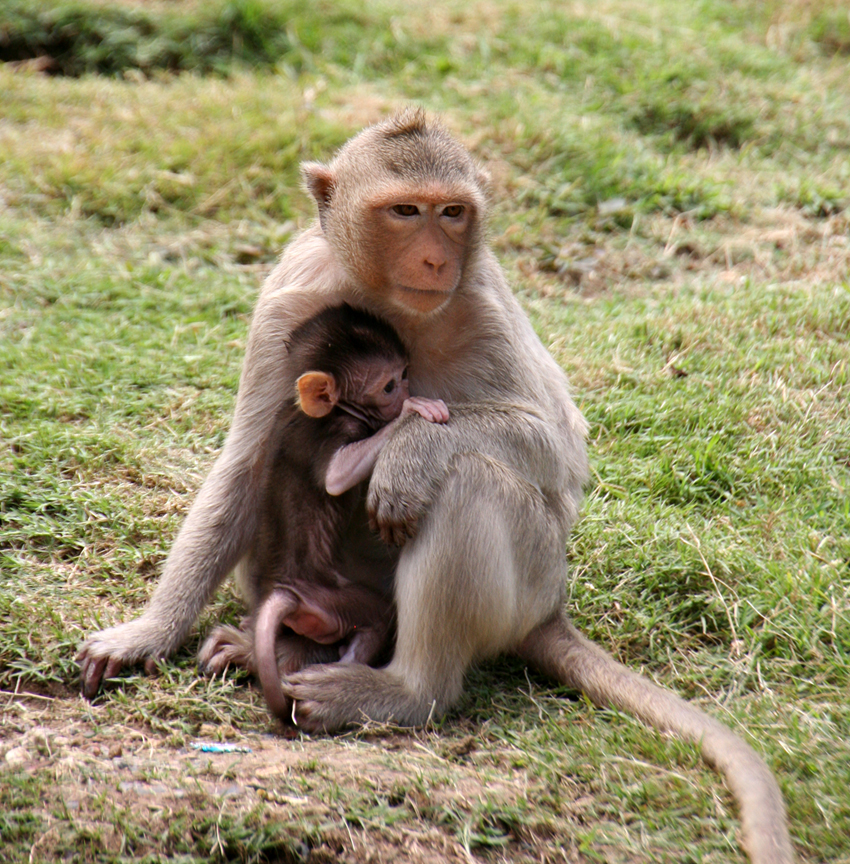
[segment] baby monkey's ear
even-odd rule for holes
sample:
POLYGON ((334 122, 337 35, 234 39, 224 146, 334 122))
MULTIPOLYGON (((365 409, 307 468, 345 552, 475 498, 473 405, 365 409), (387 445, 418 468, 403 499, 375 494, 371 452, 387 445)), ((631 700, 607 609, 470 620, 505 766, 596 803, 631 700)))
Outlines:
POLYGON ((336 380, 332 374, 318 371, 310 371, 300 376, 297 381, 298 399, 298 404, 301 410, 310 417, 318 418, 323 417, 330 413, 339 400, 339 394, 336 380))

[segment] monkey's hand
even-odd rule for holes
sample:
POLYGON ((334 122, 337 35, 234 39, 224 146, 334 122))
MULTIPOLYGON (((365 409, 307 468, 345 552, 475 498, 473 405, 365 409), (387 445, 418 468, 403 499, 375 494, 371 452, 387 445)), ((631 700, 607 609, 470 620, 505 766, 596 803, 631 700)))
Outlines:
POLYGON ((565 487, 570 461, 563 456, 563 438, 547 417, 531 406, 507 403, 453 404, 450 423, 426 422, 412 415, 401 419, 377 458, 369 486, 367 510, 372 528, 378 531, 385 543, 401 546, 416 535, 419 520, 424 516, 455 463, 455 456, 471 453, 487 456, 506 465, 539 489, 557 492, 565 487))
POLYGON ((400 546, 416 535, 419 520, 426 512, 433 498, 433 493, 445 471, 444 458, 453 447, 444 438, 451 433, 451 427, 441 422, 432 422, 428 417, 421 419, 418 409, 413 414, 402 419, 378 457, 369 486, 367 509, 371 526, 388 545, 400 546))
POLYGON ((421 397, 410 397, 404 401, 401 413, 402 417, 415 413, 432 423, 446 423, 449 419, 449 411, 444 401, 439 399, 429 399, 421 397))
POLYGON ((80 666, 81 693, 89 700, 95 697, 103 680, 116 677, 123 666, 145 661, 145 671, 149 674, 155 673, 157 660, 165 655, 147 647, 151 640, 147 625, 143 617, 134 621, 104 630, 91 636, 82 645, 76 659, 80 666))

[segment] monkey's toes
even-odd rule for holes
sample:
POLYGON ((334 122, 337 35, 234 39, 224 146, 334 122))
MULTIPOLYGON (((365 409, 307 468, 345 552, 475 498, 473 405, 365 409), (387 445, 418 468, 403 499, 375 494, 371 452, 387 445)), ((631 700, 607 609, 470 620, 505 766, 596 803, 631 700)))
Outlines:
POLYGON ((203 675, 211 676, 221 674, 227 669, 230 664, 229 658, 226 652, 221 651, 207 658, 199 655, 197 665, 198 672, 203 675))
POLYGON ((226 625, 219 625, 204 642, 198 654, 198 670, 203 674, 213 675, 222 673, 228 666, 240 666, 254 672, 253 641, 253 631, 246 630, 242 624, 239 629, 226 625))
POLYGON ((292 696, 293 691, 284 683, 283 690, 287 698, 289 708, 287 717, 278 715, 278 719, 286 725, 292 725, 304 732, 314 734, 326 731, 320 720, 321 711, 320 704, 305 698, 297 699, 292 696))
POLYGON ((295 674, 282 680, 282 690, 287 697, 292 700, 290 719, 300 729, 311 734, 332 732, 340 730, 348 724, 344 718, 340 717, 335 709, 334 695, 337 691, 336 685, 319 671, 295 674))
POLYGON ((321 719, 321 710, 319 704, 306 700, 301 702, 294 700, 292 704, 291 716, 291 720, 297 728, 310 734, 318 734, 325 733, 332 731, 325 726, 321 719))
POLYGON ((206 675, 215 675, 223 672, 229 664, 229 659, 226 645, 223 645, 216 640, 210 639, 204 643, 199 653, 197 661, 197 666, 199 673, 206 675))

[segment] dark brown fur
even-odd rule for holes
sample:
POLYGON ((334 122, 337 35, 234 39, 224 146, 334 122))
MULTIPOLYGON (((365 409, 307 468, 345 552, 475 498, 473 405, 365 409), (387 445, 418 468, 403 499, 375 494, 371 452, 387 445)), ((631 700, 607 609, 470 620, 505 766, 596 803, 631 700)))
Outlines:
POLYGON ((357 412, 353 413, 337 405, 323 417, 308 416, 294 394, 279 413, 280 441, 264 492, 256 538, 242 564, 242 576, 252 614, 237 631, 229 627, 218 627, 202 647, 199 666, 214 673, 233 663, 258 673, 269 709, 281 719, 289 719, 291 704, 280 688, 280 672, 293 673, 315 657, 330 661, 342 656, 360 663, 374 662, 386 650, 393 621, 392 598, 393 556, 379 551, 369 567, 362 567, 359 546, 350 543, 350 532, 363 532, 365 490, 360 482, 336 497, 326 493, 325 480, 332 457, 349 443, 369 438, 392 418, 382 416, 363 389, 362 368, 369 362, 389 368, 406 366, 405 349, 393 329, 373 316, 345 305, 326 309, 295 330, 287 341, 290 363, 297 376, 315 370, 331 375, 338 386, 338 401, 357 412))
POLYGON ((398 417, 414 412, 443 423, 448 415, 443 403, 409 397, 405 348, 390 326, 369 314, 344 304, 324 310, 293 331, 287 343, 291 367, 297 376, 297 393, 279 413, 280 439, 264 492, 256 538, 241 564, 241 575, 252 614, 239 629, 218 627, 200 650, 200 667, 214 673, 233 663, 258 673, 268 706, 278 718, 288 721, 292 705, 281 689, 280 673, 289 674, 317 659, 369 664, 387 658, 393 621, 392 586, 394 555, 381 548, 370 554, 362 539, 369 537, 365 526, 364 481, 398 417))

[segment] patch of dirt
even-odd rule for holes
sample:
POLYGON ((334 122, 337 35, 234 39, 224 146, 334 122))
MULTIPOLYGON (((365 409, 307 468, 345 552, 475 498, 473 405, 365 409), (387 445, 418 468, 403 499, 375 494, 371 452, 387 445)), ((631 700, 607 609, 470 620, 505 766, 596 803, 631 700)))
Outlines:
MULTIPOLYGON (((477 748, 473 737, 445 747, 438 735, 380 729, 353 737, 307 739, 204 724, 196 737, 183 740, 147 729, 109 722, 108 711, 78 699, 5 694, 0 729, 0 794, 9 819, 38 824, 23 845, 7 847, 12 859, 33 861, 61 860, 86 843, 89 849, 73 860, 115 860, 118 856, 168 855, 189 846, 212 859, 323 862, 413 862, 417 864, 482 860, 470 850, 482 839, 474 833, 491 829, 502 860, 538 862, 547 849, 546 860, 584 861, 565 839, 572 833, 566 824, 506 825, 498 813, 514 813, 528 790, 523 778, 495 770, 491 760, 471 760, 477 748), (240 837, 265 832, 266 841, 252 851, 240 837), (194 744, 234 748, 234 752, 201 752, 194 744), (34 796, 30 801, 17 791, 28 787, 34 796), (458 828, 467 820, 471 837, 458 828)), ((591 802, 575 801, 567 808, 580 822, 591 802)))
POLYGON ((673 219, 659 213, 641 218, 641 235, 626 238, 588 231, 582 239, 561 238, 543 229, 531 248, 515 245, 512 235, 520 230, 512 225, 503 236, 495 238, 494 245, 507 259, 513 255, 524 287, 548 298, 571 294, 590 299, 611 289, 644 295, 653 283, 666 284, 672 289, 698 280, 734 286, 745 285, 748 281, 810 284, 818 282, 841 282, 850 267, 850 215, 845 211, 824 219, 813 219, 795 208, 779 207, 755 211, 746 225, 727 215, 702 222, 682 213, 673 219))

